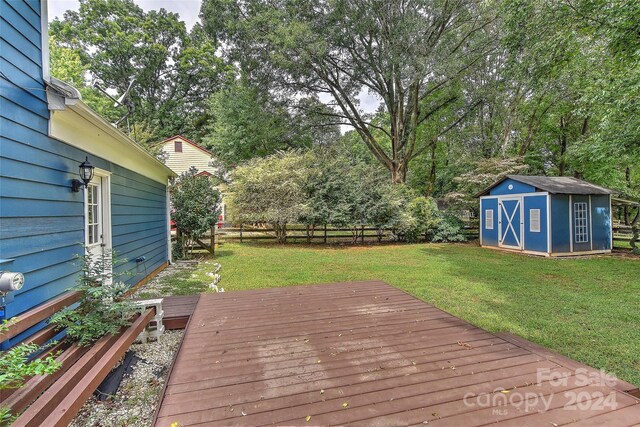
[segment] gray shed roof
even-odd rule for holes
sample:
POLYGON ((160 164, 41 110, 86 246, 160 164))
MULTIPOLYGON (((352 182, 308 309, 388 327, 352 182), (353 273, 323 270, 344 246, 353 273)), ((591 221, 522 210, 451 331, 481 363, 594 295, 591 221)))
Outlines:
POLYGON ((509 175, 478 194, 478 196, 484 195, 488 193, 490 189, 507 179, 512 179, 519 182, 533 186, 542 191, 546 191, 553 194, 566 194, 589 195, 603 195, 612 194, 615 192, 607 188, 596 185, 586 181, 571 177, 525 176, 527 175, 509 175))

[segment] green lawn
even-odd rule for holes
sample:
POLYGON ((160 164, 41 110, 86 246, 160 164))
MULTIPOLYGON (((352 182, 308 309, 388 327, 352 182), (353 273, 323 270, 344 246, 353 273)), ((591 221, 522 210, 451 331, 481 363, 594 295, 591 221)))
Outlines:
MULTIPOLYGON (((484 249, 471 245, 435 244, 395 245, 359 247, 333 247, 294 245, 281 246, 266 244, 226 244, 217 252, 215 260, 223 265, 221 283, 227 291, 304 284, 354 280, 381 279, 465 320, 493 332, 508 331, 595 367, 604 369, 636 385, 640 385, 640 259, 626 259, 609 256, 567 259, 546 259, 484 249)), ((167 280, 166 292, 180 294, 204 290, 213 260, 208 260, 195 271, 181 272, 167 280)))

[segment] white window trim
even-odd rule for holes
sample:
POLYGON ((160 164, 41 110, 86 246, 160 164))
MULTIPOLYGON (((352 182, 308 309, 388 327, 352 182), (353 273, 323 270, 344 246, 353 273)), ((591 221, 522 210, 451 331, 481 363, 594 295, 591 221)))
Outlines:
MULTIPOLYGON (((102 218, 103 238, 103 242, 106 248, 110 250, 112 249, 112 230, 111 197, 111 172, 96 168, 94 171, 94 178, 91 180, 95 182, 98 179, 102 180, 102 188, 100 193, 101 201, 103 205, 103 209, 101 213, 102 218)), ((85 235, 85 246, 88 242, 88 230, 87 223, 88 219, 87 200, 87 190, 85 187, 84 194, 84 207, 85 217, 84 221, 85 235)))
POLYGON ((573 209, 574 217, 573 222, 575 243, 590 243, 589 221, 588 208, 588 202, 573 202, 573 209))
POLYGON ((493 209, 485 209, 484 214, 484 221, 485 229, 488 230, 493 230, 494 228, 494 217, 493 213, 494 213, 493 209))
POLYGON ((47 0, 41 0, 41 9, 40 13, 41 23, 41 47, 42 65, 43 79, 46 83, 50 81, 50 59, 49 42, 48 19, 48 7, 47 0))
POLYGON ((541 209, 537 208, 535 209, 530 209, 529 216, 530 221, 529 226, 530 232, 534 232, 537 233, 541 232, 541 209))

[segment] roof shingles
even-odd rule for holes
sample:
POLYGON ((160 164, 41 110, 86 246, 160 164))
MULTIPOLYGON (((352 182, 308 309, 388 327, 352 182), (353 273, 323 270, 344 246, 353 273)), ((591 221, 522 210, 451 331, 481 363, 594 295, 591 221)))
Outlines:
POLYGON ((607 188, 596 185, 586 181, 571 177, 558 176, 554 177, 544 176, 509 175, 487 188, 476 196, 480 196, 488 194, 491 189, 505 180, 510 179, 533 186, 540 190, 555 194, 597 195, 605 195, 612 194, 615 192, 607 188))

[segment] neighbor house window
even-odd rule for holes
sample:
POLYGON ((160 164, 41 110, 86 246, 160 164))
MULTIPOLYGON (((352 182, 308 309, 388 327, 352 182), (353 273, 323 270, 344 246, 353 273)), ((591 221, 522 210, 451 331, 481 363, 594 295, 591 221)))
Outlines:
POLYGON ((579 202, 574 204, 574 223, 575 243, 585 243, 589 241, 588 230, 587 203, 579 202))
POLYGON ((541 214, 541 210, 539 209, 531 209, 530 212, 530 231, 533 232, 540 232, 541 230, 541 220, 540 222, 541 214))
POLYGON ((494 222, 493 211, 494 210, 488 209, 486 210, 485 211, 485 229, 489 230, 493 230, 494 226, 494 222))
POLYGON ((174 144, 174 152, 182 152, 182 141, 175 141, 174 144))

